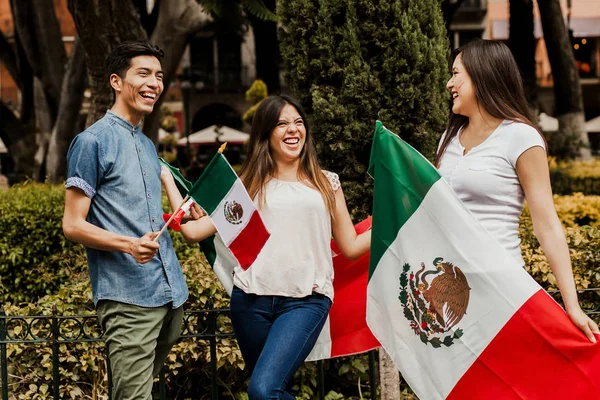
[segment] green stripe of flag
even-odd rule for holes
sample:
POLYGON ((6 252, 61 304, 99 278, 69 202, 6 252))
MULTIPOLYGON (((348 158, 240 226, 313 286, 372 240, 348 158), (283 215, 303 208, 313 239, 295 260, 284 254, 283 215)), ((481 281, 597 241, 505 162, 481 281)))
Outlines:
POLYGON ((369 277, 370 279, 384 253, 394 241, 402 227, 419 207, 423 199, 433 184, 440 179, 439 173, 422 155, 396 135, 387 130, 380 121, 377 120, 370 158, 369 173, 374 179, 373 225, 369 277))
MULTIPOLYGON (((186 196, 193 185, 181 174, 180 170, 172 166, 162 158, 159 159, 160 164, 166 166, 173 176, 179 191, 182 196, 186 196)), ((216 252, 214 243, 215 235, 210 236, 210 237, 199 242, 200 247, 211 267, 214 265, 216 258, 216 252)))
POLYGON ((162 158, 159 157, 159 163, 164 166, 170 171, 173 176, 178 189, 182 196, 186 195, 192 186, 192 182, 189 181, 183 176, 178 168, 172 166, 166 161, 162 158))
POLYGON ((226 196, 231 189, 238 177, 221 153, 217 152, 200 177, 194 184, 188 193, 210 216, 220 203, 226 196))

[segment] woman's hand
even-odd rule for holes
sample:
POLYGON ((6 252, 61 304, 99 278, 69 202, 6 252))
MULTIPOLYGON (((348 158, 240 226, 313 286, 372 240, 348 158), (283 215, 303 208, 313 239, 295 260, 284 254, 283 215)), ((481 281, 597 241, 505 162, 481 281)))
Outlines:
POLYGON ((184 215, 182 219, 181 224, 184 224, 188 222, 197 220, 207 215, 202 208, 195 203, 194 203, 190 209, 190 210, 189 214, 184 215))
POLYGON ((596 343, 595 334, 600 336, 600 331, 598 325, 590 318, 586 315, 580 307, 577 307, 573 310, 566 311, 574 324, 584 332, 584 333, 592 343, 596 343))

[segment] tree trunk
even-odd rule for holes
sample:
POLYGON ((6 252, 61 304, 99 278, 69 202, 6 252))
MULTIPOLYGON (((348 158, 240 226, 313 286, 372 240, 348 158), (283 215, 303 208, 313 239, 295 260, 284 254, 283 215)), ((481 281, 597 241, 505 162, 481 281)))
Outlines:
POLYGON ((400 395, 399 372, 390 357, 384 349, 380 347, 379 352, 379 368, 381 392, 381 400, 396 400, 400 399, 400 395))
POLYGON ((86 55, 86 59, 89 84, 92 94, 88 116, 86 122, 86 126, 91 125, 105 114, 106 110, 113 105, 113 97, 105 68, 105 61, 112 50, 123 41, 132 40, 146 39, 147 35, 142 28, 132 1, 110 0, 68 0, 68 7, 74 20, 78 35, 86 55))
POLYGON ((14 162, 16 172, 25 176, 33 177, 33 158, 36 150, 34 128, 33 123, 27 125, 22 123, 5 104, 0 99, 0 137, 7 147, 8 151, 14 162))
POLYGON ((568 33, 564 21, 559 0, 538 0, 543 31, 554 82, 554 93, 557 117, 559 121, 559 133, 573 135, 582 145, 580 149, 580 158, 586 160, 591 159, 591 152, 589 146, 589 141, 584 123, 580 123, 585 120, 584 113, 581 86, 568 33))
POLYGON ((157 24, 160 6, 160 1, 155 1, 152 9, 150 13, 148 13, 146 0, 133 0, 134 7, 135 7, 139 14, 141 24, 143 28, 146 32, 148 36, 151 36, 157 24))
MULTIPOLYGON (((277 22, 261 19, 249 13, 248 17, 254 32, 254 38, 256 58, 256 66, 257 78, 264 81, 267 87, 269 93, 279 93, 281 88, 280 81, 280 58, 279 45, 277 37, 277 22)), ((276 7, 275 0, 265 0, 264 3, 269 10, 274 12, 276 7)))
MULTIPOLYGON (((202 14, 204 9, 194 0, 161 0, 157 24, 154 30, 150 41, 161 48, 165 54, 161 63, 164 74, 163 82, 166 91, 175 75, 189 38, 201 29, 204 25, 202 14)), ((160 124, 160 109, 164 99, 164 93, 155 104, 153 112, 144 119, 143 131, 156 145, 158 142, 158 131, 160 124)))
POLYGON ((79 114, 81 109, 86 82, 86 68, 84 51, 80 42, 77 38, 72 48, 66 73, 63 83, 61 92, 59 110, 57 120, 53 128, 49 144, 47 161, 46 162, 46 173, 52 183, 58 183, 66 177, 66 157, 69 145, 75 134, 78 127, 79 114))
POLYGON ((508 44, 517 63, 521 72, 524 87, 527 98, 533 117, 537 115, 538 105, 538 89, 536 73, 535 50, 536 52, 536 40, 534 34, 534 16, 533 12, 534 8, 533 0, 510 0, 509 38, 508 44))
POLYGON ((39 79, 44 91, 48 109, 53 123, 57 115, 61 84, 67 60, 59 24, 55 14, 53 2, 45 0, 22 0, 16 1, 12 0, 12 5, 15 27, 18 32, 24 52, 35 76, 39 79))

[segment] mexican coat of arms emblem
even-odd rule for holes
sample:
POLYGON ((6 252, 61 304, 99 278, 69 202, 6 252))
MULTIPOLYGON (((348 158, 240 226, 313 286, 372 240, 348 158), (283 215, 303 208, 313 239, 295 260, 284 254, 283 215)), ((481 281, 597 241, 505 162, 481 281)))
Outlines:
POLYGON ((241 224, 244 212, 242 205, 238 203, 234 200, 230 201, 226 201, 224 205, 224 215, 226 220, 233 225, 241 224))
POLYGON ((464 334, 457 326, 466 313, 469 302, 470 290, 466 277, 459 267, 438 257, 433 262, 434 269, 427 269, 425 264, 421 262, 421 268, 414 273, 408 263, 403 265, 402 272, 400 276, 400 293, 398 298, 403 306, 403 314, 409 322, 413 331, 424 344, 430 344, 435 348, 439 348, 443 345, 449 347, 464 334))

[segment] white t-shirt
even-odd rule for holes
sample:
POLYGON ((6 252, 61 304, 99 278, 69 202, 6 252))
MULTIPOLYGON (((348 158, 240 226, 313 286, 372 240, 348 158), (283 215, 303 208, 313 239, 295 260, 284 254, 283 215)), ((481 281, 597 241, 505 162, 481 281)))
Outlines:
MULTIPOLYGON (((266 185, 266 202, 259 211, 265 225, 271 236, 252 265, 245 271, 238 265, 234 270, 234 284, 245 292, 261 295, 275 295, 298 298, 311 295, 313 291, 324 295, 333 300, 333 282, 334 274, 330 243, 332 235, 331 217, 320 192, 301 182, 288 182, 271 179, 266 185)), ((334 190, 340 187, 339 177, 334 173, 324 171, 334 190)))
POLYGON ((523 123, 504 120, 498 127, 484 142, 474 147, 465 155, 463 147, 459 139, 460 133, 451 140, 441 160, 439 171, 454 190, 465 205, 491 235, 519 262, 524 265, 520 247, 520 240, 518 236, 519 220, 524 204, 525 196, 516 171, 517 160, 523 152, 535 146, 539 146, 545 149, 545 142, 537 130, 523 123))

